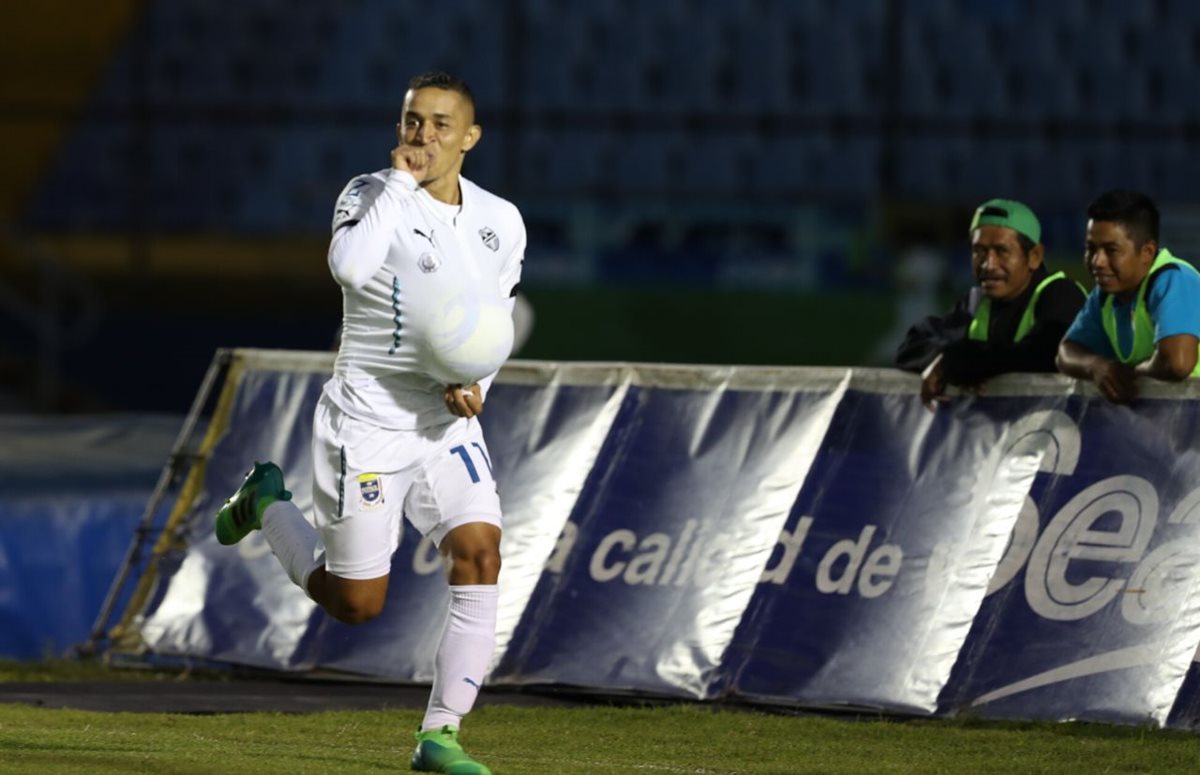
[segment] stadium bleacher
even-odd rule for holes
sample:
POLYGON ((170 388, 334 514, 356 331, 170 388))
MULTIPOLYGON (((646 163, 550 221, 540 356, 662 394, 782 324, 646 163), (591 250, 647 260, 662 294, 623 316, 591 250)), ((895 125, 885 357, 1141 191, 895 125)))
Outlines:
POLYGON ((158 229, 270 233, 320 231, 331 194, 350 174, 378 163, 408 75, 435 66, 459 71, 472 81, 493 152, 472 160, 467 173, 485 185, 500 185, 514 197, 628 195, 634 200, 702 190, 710 197, 794 195, 842 201, 876 196, 969 199, 999 188, 1023 192, 1046 207, 1076 206, 1110 175, 1174 196, 1187 180, 1180 145, 1184 126, 1200 114, 1187 74, 1197 60, 1200 16, 1194 3, 1057 2, 1052 3, 909 0, 892 19, 884 2, 756 2, 751 4, 674 0, 645 9, 620 1, 525 0, 509 5, 472 1, 443 6, 417 26, 404 4, 373 1, 292 5, 270 0, 221 7, 189 1, 153 4, 110 68, 27 215, 37 226, 119 230, 147 214, 158 229), (139 164, 147 212, 130 212, 139 199, 126 180, 139 164), (1125 150, 1129 143, 1147 152, 1148 164, 1133 164, 1125 150), (100 162, 83 173, 70 161, 83 154, 100 162), (891 168, 878 162, 885 145, 898 161, 891 168), (65 179, 78 189, 63 197, 65 179))
MULTIPOLYGON (((467 0, 426 8, 401 0, 334 0, 317 3, 258 0, 218 6, 203 0, 160 0, 139 5, 124 35, 98 63, 90 91, 63 122, 55 153, 9 195, 23 208, 13 219, 24 233, 98 240, 100 257, 79 266, 148 267, 147 245, 215 235, 242 243, 200 264, 214 283, 237 273, 271 240, 309 239, 296 263, 308 267, 311 286, 327 290, 320 255, 335 195, 352 175, 385 167, 407 79, 416 72, 441 67, 462 74, 474 88, 485 138, 464 166, 466 177, 517 202, 530 224, 526 290, 612 281, 665 288, 687 285, 797 293, 823 289, 887 296, 880 278, 903 249, 897 234, 919 232, 948 258, 960 248, 960 223, 978 201, 998 195, 1025 199, 1038 210, 1053 260, 1076 269, 1081 208, 1104 187, 1119 185, 1153 193, 1168 212, 1191 203, 1200 160, 1190 149, 1200 117, 1200 94, 1190 81, 1200 59, 1200 3, 1181 0, 1131 3, 1114 0, 853 0, 655 0, 467 0), (929 221, 920 228, 892 228, 899 214, 929 221), (680 249, 701 251, 691 263, 680 249)), ((1170 224, 1193 221, 1186 211, 1170 224)))

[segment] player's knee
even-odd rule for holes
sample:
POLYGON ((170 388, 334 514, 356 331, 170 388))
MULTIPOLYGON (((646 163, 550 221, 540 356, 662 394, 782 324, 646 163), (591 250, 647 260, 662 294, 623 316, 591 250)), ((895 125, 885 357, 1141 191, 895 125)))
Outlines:
POLYGON ((476 546, 467 551, 454 554, 451 559, 451 583, 463 585, 493 584, 497 582, 501 566, 501 559, 498 546, 476 546))
POLYGON ((382 603, 366 602, 347 602, 343 601, 334 607, 331 613, 336 619, 344 623, 353 625, 365 623, 379 616, 383 609, 382 603))
POLYGON ((345 624, 361 624, 376 618, 383 612, 385 596, 372 590, 359 591, 355 590, 343 590, 330 610, 332 616, 345 624))

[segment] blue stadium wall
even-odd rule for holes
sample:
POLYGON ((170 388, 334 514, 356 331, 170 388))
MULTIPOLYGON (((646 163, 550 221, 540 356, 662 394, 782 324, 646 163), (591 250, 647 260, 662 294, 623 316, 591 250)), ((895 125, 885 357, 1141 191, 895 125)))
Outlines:
POLYGON ((48 416, 0 414, 0 573, 0 658, 25 660, 62 657, 87 640, 106 595, 134 538, 185 419, 181 416, 155 415, 48 416))

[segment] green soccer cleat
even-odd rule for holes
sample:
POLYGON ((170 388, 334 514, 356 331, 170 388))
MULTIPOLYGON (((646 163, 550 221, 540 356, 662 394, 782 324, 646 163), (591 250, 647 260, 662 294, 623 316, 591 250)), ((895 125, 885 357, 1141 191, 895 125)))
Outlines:
POLYGON ((491 770, 484 765, 471 759, 465 752, 458 740, 458 730, 450 726, 443 726, 442 728, 423 732, 418 731, 416 736, 418 743, 411 760, 411 769, 415 771, 445 773, 452 775, 491 775, 491 770))
POLYGON ((243 483, 218 511, 215 526, 215 534, 220 544, 227 545, 236 544, 253 530, 260 529, 262 513, 271 504, 280 500, 291 500, 292 494, 284 488, 283 475, 279 467, 271 462, 260 464, 256 462, 243 483))

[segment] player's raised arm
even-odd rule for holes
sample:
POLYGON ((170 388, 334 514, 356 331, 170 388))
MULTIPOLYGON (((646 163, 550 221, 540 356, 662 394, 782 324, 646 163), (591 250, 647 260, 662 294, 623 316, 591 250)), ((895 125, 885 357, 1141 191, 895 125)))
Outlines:
POLYGON ((420 185, 428 170, 428 156, 422 149, 401 143, 391 151, 392 167, 385 178, 374 175, 362 175, 351 180, 338 198, 332 223, 333 234, 328 255, 330 269, 338 283, 346 287, 361 288, 384 263, 389 249, 393 219, 420 185))

